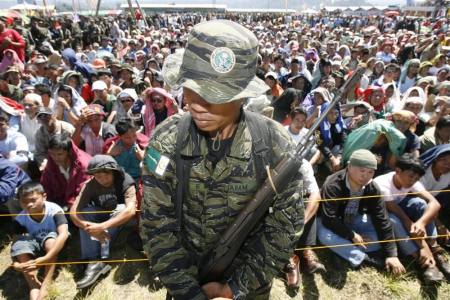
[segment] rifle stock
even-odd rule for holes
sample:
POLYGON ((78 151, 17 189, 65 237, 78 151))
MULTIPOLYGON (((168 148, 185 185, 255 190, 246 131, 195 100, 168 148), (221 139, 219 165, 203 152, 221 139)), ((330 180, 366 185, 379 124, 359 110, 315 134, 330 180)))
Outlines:
MULTIPOLYGON (((238 215, 235 220, 228 228, 208 256, 205 264, 203 264, 199 271, 199 279, 201 283, 205 283, 215 281, 219 281, 223 279, 223 275, 231 265, 248 236, 267 212, 273 203, 276 193, 273 189, 269 178, 268 177, 253 198, 247 205, 238 215)), ((301 166, 302 161, 308 149, 311 145, 313 141, 311 138, 315 131, 331 109, 341 100, 342 95, 346 95, 347 91, 355 86, 360 79, 364 71, 363 69, 358 69, 337 93, 326 111, 321 114, 311 127, 307 134, 299 143, 296 150, 292 152, 279 162, 277 166, 271 171, 271 175, 272 181, 277 191, 283 191, 298 171, 301 166)))

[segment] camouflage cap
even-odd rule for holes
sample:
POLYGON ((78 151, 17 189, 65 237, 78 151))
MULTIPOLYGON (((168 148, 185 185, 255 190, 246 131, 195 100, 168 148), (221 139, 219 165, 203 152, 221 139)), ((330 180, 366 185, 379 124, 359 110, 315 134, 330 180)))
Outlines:
POLYGON ((166 60, 163 67, 163 74, 165 82, 171 86, 181 86, 192 90, 208 102, 214 104, 226 103, 249 97, 256 97, 266 92, 269 88, 262 80, 256 77, 256 73, 258 53, 258 41, 252 32, 237 23, 225 20, 216 20, 202 23, 193 27, 189 34, 185 51, 172 54, 166 60))

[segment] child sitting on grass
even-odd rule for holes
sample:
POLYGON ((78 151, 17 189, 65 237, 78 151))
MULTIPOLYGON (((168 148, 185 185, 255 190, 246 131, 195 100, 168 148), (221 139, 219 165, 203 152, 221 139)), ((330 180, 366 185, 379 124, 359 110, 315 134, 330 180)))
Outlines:
POLYGON ((55 265, 45 265, 46 264, 56 262, 58 254, 62 249, 69 235, 68 228, 68 222, 61 207, 54 203, 46 201, 46 196, 43 187, 40 183, 32 182, 28 182, 19 187, 17 194, 22 211, 14 220, 15 233, 19 235, 13 244, 11 250, 11 256, 14 261, 12 267, 17 271, 22 272, 30 288, 29 299, 44 299, 47 294, 46 288, 51 281, 55 269, 55 265), (44 277, 42 281, 38 278, 37 270, 44 264, 45 268, 44 277))

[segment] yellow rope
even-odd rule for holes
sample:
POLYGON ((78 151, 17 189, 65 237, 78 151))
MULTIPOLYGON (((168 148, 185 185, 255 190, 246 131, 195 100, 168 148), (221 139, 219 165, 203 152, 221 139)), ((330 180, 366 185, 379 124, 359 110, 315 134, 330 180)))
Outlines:
MULTIPOLYGON (((323 199, 311 201, 306 200, 305 203, 312 202, 320 202, 341 201, 346 200, 357 199, 362 200, 360 199, 376 198, 385 196, 387 195, 369 195, 371 196, 359 197, 345 197, 330 199, 323 199)), ((112 210, 103 210, 101 211, 88 211, 68 212, 64 212, 65 215, 82 214, 109 214, 115 212, 112 210)), ((9 214, 11 213, 4 214, 0 214, 0 217, 5 217, 28 216, 40 216, 46 214, 45 213, 33 213, 31 214, 27 213, 9 214)), ((415 195, 420 194, 417 192, 410 192, 406 193, 389 194, 389 196, 415 195)), ((445 190, 428 191, 429 193, 433 193, 450 192, 450 188, 445 190)), ((136 209, 136 212, 141 212, 141 210, 136 209)))
MULTIPOLYGON (((395 239, 376 241, 371 241, 360 243, 352 243, 332 245, 324 246, 320 246, 300 248, 293 249, 297 251, 308 250, 317 250, 331 248, 352 246, 365 245, 380 243, 399 242, 409 240, 415 240, 435 238, 447 237, 447 235, 434 235, 436 236, 416 237, 411 237, 407 238, 395 239)), ((120 263, 143 262, 147 262, 148 260, 147 258, 143 258, 131 259, 124 258, 122 259, 103 260, 81 261, 52 262, 48 263, 37 264, 37 266, 62 265, 77 265, 95 263, 103 262, 104 263, 120 263)), ((12 265, 9 266, 12 267, 12 265)))

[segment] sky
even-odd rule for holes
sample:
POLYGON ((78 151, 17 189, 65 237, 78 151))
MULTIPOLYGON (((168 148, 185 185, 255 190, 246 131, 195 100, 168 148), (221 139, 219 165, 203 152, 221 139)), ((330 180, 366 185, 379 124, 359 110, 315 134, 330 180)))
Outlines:
MULTIPOLYGON (((212 3, 212 0, 160 0, 140 0, 139 3, 186 3, 212 3)), ((391 4, 404 5, 406 2, 406 0, 368 0, 366 1, 374 5, 393 5, 391 4)), ((231 7, 235 7, 238 3, 241 8, 243 3, 247 2, 252 5, 256 4, 254 0, 216 0, 216 3, 227 3, 231 7)), ((0 0, 0 9, 5 9, 17 4, 17 0, 0 0)), ((47 0, 47 4, 52 5, 56 3, 64 3, 71 4, 73 0, 47 0)), ((126 0, 101 0, 104 2, 109 4, 112 3, 126 3, 126 0)), ((267 7, 267 1, 263 0, 258 2, 261 3, 261 7, 267 7)), ((271 3, 279 2, 283 3, 282 7, 284 7, 284 0, 267 0, 273 2, 271 3)), ((294 3, 302 3, 305 1, 299 0, 290 0, 294 3)), ((43 4, 43 0, 36 0, 37 4, 43 4)), ((89 1, 86 0, 74 0, 81 3, 89 1)), ((95 2, 95 0, 88 0, 91 2, 95 2)), ((338 3, 338 0, 334 1, 338 3)))

